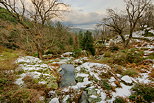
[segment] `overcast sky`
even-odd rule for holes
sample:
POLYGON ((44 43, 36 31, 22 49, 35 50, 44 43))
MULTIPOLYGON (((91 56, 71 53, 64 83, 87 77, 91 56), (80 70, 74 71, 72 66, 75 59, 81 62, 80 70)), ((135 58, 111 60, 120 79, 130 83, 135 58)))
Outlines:
POLYGON ((71 9, 71 11, 66 14, 65 14, 64 18, 65 17, 63 21, 64 23, 64 24, 75 27, 83 28, 85 29, 94 28, 97 23, 102 19, 106 12, 106 9, 113 8, 111 9, 116 9, 120 10, 120 9, 124 8, 124 4, 123 0, 64 0, 62 1, 70 5, 71 9))

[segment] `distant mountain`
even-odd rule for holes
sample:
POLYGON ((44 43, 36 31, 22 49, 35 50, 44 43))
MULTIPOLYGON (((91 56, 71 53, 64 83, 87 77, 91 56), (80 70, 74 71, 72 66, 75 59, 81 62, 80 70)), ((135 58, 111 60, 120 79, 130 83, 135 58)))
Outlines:
POLYGON ((87 29, 75 28, 70 28, 70 32, 77 33, 81 32, 79 31, 86 32, 87 30, 93 33, 95 31, 92 29, 87 29))

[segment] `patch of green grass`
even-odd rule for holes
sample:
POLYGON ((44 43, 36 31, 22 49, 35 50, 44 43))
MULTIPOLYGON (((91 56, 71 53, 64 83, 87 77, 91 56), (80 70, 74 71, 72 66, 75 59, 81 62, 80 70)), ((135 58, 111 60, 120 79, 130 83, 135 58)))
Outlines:
POLYGON ((12 22, 16 24, 17 23, 18 23, 16 19, 13 17, 11 15, 7 10, 1 7, 0 8, 0 19, 6 20, 12 22))
POLYGON ((133 77, 137 76, 139 74, 137 70, 135 69, 128 69, 124 71, 123 70, 122 75, 127 75, 133 77))
POLYGON ((116 99, 112 102, 115 103, 127 103, 125 99, 121 97, 116 97, 116 99))
POLYGON ((109 84, 107 80, 103 80, 101 81, 101 85, 104 89, 109 90, 113 89, 112 88, 110 84, 109 84))
POLYGON ((154 59, 154 53, 152 53, 147 57, 145 58, 147 59, 154 59))
POLYGON ((135 101, 137 103, 144 103, 142 102, 147 103, 152 103, 150 102, 154 101, 154 86, 151 84, 136 84, 132 89, 133 93, 130 97, 129 95, 130 100, 135 101))
POLYGON ((1 57, 0 55, 0 61, 3 60, 12 59, 13 58, 17 58, 19 56, 15 53, 13 52, 9 52, 5 51, 1 53, 0 52, 1 57))

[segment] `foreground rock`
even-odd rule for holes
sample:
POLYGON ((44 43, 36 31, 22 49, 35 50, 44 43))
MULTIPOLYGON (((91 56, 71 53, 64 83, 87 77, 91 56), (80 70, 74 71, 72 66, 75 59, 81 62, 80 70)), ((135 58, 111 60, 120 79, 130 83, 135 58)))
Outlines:
POLYGON ((75 77, 75 72, 74 74, 75 69, 73 65, 69 64, 64 64, 61 66, 62 70, 60 72, 61 76, 60 85, 58 86, 62 87, 66 87, 71 86, 76 84, 75 77))
POLYGON ((36 83, 42 84, 46 85, 47 88, 51 88, 55 89, 58 88, 57 80, 55 79, 57 79, 55 75, 53 73, 53 68, 49 67, 48 65, 43 63, 41 59, 30 56, 26 56, 24 57, 18 58, 16 61, 17 64, 19 64, 19 66, 17 70, 19 78, 15 81, 15 84, 22 86, 24 86, 25 85, 23 79, 27 76, 29 76, 33 78, 36 83))

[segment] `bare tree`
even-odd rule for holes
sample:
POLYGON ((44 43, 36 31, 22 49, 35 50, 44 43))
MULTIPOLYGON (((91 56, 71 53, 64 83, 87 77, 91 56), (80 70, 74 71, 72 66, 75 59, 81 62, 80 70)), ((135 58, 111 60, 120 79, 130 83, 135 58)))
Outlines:
POLYGON ((28 5, 32 5, 31 6, 30 10, 29 8, 26 4, 24 0, 0 0, 0 4, 2 4, 9 12, 13 17, 17 19, 19 23, 23 25, 26 29, 26 33, 28 33, 28 37, 30 38, 33 43, 31 44, 35 44, 34 47, 37 51, 38 53, 38 57, 42 59, 43 52, 45 48, 50 48, 53 43, 53 39, 52 40, 50 39, 54 37, 52 36, 55 34, 51 32, 51 31, 47 33, 45 32, 49 31, 49 30, 46 28, 50 26, 47 26, 48 22, 51 22, 52 19, 58 17, 60 17, 62 12, 66 11, 66 9, 69 6, 63 3, 58 0, 29 0, 28 5), (32 25, 27 25, 24 21, 25 18, 27 18, 32 21, 31 24, 32 25), (43 46, 48 46, 43 44, 50 44, 51 45, 49 47, 45 47, 43 46), (40 24, 42 25, 40 28, 40 24), (46 30, 48 31, 45 31, 46 30))
POLYGON ((140 19, 144 14, 144 11, 147 9, 151 2, 151 0, 124 0, 126 4, 126 8, 129 24, 129 36, 126 42, 126 46, 128 46, 129 43, 132 38, 132 35, 134 31, 136 26, 140 19))
POLYGON ((145 12, 148 8, 151 3, 151 0, 124 0, 126 5, 126 15, 125 13, 121 14, 117 13, 113 10, 111 9, 107 10, 108 12, 108 17, 103 19, 103 22, 101 24, 108 26, 109 28, 120 36, 124 45, 124 47, 127 47, 129 43, 132 38, 133 32, 134 32, 137 25, 143 16, 144 14, 145 16, 145 12), (126 27, 128 28, 129 32, 129 33, 128 37, 123 34, 126 33, 126 27), (129 27, 126 26, 128 25, 129 27))
POLYGON ((108 17, 104 18, 100 26, 103 25, 109 27, 109 29, 120 36, 125 47, 126 43, 126 39, 124 34, 126 30, 127 24, 127 19, 125 15, 119 14, 114 11, 115 10, 109 9, 107 11, 108 17))
POLYGON ((145 29, 146 25, 148 27, 153 27, 154 29, 154 5, 152 4, 143 12, 145 12, 141 19, 140 18, 139 24, 141 28, 141 29, 145 29))
POLYGON ((34 21, 39 22, 41 22, 42 26, 43 25, 48 21, 49 21, 54 18, 57 17, 59 17, 62 11, 63 12, 67 10, 63 8, 65 8, 69 5, 67 5, 61 2, 58 1, 60 0, 31 0, 32 3, 34 7, 34 13, 35 14, 31 13, 34 21))

